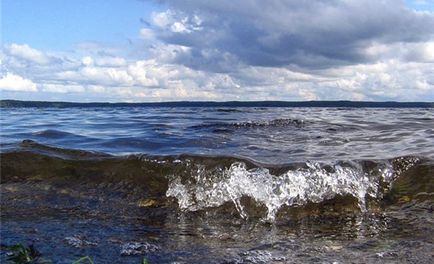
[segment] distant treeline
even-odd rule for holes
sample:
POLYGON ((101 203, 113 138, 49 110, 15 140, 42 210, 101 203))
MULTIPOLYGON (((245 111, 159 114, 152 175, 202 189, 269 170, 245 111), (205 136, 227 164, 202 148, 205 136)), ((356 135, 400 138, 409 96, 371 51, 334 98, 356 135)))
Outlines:
POLYGON ((10 100, 0 100, 0 107, 49 107, 62 108, 79 107, 83 108, 92 107, 330 107, 337 108, 341 107, 356 108, 361 108, 365 107, 374 108, 434 108, 434 102, 379 102, 357 101, 228 101, 224 102, 204 101, 186 101, 164 102, 132 103, 118 103, 96 102, 85 103, 67 102, 28 101, 10 100))

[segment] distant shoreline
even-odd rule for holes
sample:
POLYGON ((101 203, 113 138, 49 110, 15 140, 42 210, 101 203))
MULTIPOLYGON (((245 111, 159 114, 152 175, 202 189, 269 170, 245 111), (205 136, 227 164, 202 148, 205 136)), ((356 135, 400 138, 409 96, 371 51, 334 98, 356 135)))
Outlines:
POLYGON ((387 101, 383 102, 365 101, 225 101, 221 102, 215 101, 180 101, 158 102, 131 103, 121 102, 116 103, 104 102, 88 102, 84 103, 57 101, 32 101, 10 100, 0 100, 0 108, 29 107, 47 107, 60 108, 83 107, 318 107, 349 108, 434 108, 434 102, 403 102, 387 101))

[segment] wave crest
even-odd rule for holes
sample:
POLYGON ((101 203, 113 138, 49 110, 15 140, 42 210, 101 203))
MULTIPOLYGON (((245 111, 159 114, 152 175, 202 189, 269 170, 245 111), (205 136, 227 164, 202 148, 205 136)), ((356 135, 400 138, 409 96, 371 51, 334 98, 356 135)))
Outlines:
POLYGON ((59 186, 79 186, 86 185, 100 187, 114 188, 117 193, 120 189, 131 199, 150 200, 154 207, 164 205, 184 211, 225 212, 229 204, 230 212, 238 213, 242 218, 253 218, 260 217, 268 221, 273 221, 282 214, 318 208, 320 214, 324 212, 323 208, 349 211, 369 210, 415 199, 424 199, 432 194, 432 173, 434 169, 433 161, 422 157, 409 156, 399 157, 387 160, 355 160, 320 163, 313 162, 280 164, 261 164, 251 160, 229 156, 182 155, 170 156, 153 156, 143 155, 113 156, 97 153, 57 148, 26 140, 17 147, 0 153, 1 165, 1 183, 15 182, 42 181, 59 186))
POLYGON ((282 127, 292 126, 297 127, 301 127, 305 126, 309 122, 302 119, 271 119, 273 120, 254 121, 250 121, 231 123, 214 123, 202 124, 191 127, 196 129, 213 128, 232 128, 236 129, 247 128, 259 128, 282 127))
POLYGON ((306 167, 288 171, 280 175, 273 175, 267 168, 258 168, 248 169, 243 162, 235 162, 229 168, 220 170, 220 172, 211 174, 206 170, 199 168, 195 176, 184 182, 181 178, 174 175, 170 181, 166 195, 177 199, 180 209, 187 211, 195 211, 211 207, 218 207, 227 202, 233 202, 241 217, 247 218, 248 216, 240 202, 243 197, 250 197, 267 208, 266 220, 273 221, 279 209, 286 205, 290 207, 303 205, 310 202, 317 203, 341 195, 350 195, 358 199, 360 209, 365 211, 365 200, 367 196, 376 197, 381 194, 379 188, 382 182, 390 180, 393 173, 392 165, 386 164, 377 165, 369 174, 360 166, 347 164, 324 165, 310 162, 306 163, 306 167))

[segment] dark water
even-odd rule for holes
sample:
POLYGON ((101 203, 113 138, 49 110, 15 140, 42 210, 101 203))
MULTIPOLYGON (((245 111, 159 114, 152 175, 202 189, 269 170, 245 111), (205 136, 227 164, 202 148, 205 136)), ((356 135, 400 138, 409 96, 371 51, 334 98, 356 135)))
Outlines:
POLYGON ((434 157, 434 108, 230 107, 106 107, 26 108, 1 108, 1 239, 3 244, 34 243, 45 257, 59 263, 70 263, 82 255, 89 255, 98 263, 139 263, 144 256, 152 263, 395 263, 432 263, 434 259, 433 233, 434 157))

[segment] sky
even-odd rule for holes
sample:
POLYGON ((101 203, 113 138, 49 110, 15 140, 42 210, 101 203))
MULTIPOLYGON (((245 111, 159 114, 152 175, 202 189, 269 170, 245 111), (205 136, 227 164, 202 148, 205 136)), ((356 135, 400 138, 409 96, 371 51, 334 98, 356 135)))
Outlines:
POLYGON ((308 100, 419 101, 434 101, 434 0, 313 0, 309 1, 289 0, 224 0, 214 1, 192 0, 73 0, 1 0, 0 99, 88 102, 124 102, 265 100, 303 101, 308 100))

